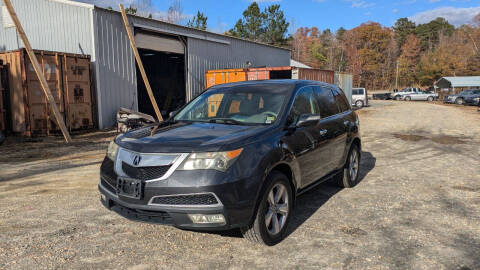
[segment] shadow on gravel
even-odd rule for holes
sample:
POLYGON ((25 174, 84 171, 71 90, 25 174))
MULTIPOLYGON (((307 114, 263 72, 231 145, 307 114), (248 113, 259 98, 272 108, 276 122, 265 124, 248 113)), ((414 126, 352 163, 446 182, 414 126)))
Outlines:
MULTIPOLYGON (((331 198, 343 189, 330 181, 327 181, 298 197, 295 208, 294 215, 288 228, 287 237, 303 224, 306 221, 322 206, 331 198)), ((376 165, 376 158, 369 152, 362 152, 359 176, 358 184, 360 184, 368 174, 376 165)))
MULTIPOLYGON (((306 221, 322 206, 332 197, 343 189, 329 181, 326 182, 322 183, 298 197, 296 203, 293 216, 290 222, 287 233, 287 237, 297 229, 306 221)), ((362 152, 358 185, 362 181, 375 166, 376 162, 376 158, 369 152, 362 152)), ((239 230, 228 230, 230 231, 208 232, 204 232, 229 237, 241 238, 242 236, 239 230)))

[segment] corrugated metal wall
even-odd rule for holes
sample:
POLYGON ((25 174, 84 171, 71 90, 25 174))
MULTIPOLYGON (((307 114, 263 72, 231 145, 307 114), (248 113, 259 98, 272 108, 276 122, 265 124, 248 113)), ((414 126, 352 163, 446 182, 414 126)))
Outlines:
MULTIPOLYGON (((288 66, 290 62, 290 51, 206 32, 143 18, 129 16, 131 25, 146 30, 187 37, 188 48, 187 53, 187 99, 190 99, 205 89, 205 72, 210 69, 235 68, 245 68, 248 60, 255 66, 288 66)), ((114 124, 115 111, 121 106, 137 110, 137 87, 136 70, 134 57, 129 44, 120 13, 98 8, 94 10, 95 45, 97 61, 96 66, 97 77, 98 101, 101 105, 99 109, 100 127, 108 127, 114 124)))
POLYGON ((192 38, 188 38, 188 67, 187 81, 190 87, 190 94, 195 97, 205 89, 205 72, 208 70, 217 69, 240 68, 246 68, 247 61, 252 62, 252 67, 263 66, 289 66, 290 60, 290 51, 253 43, 237 39, 228 39, 230 45, 192 38))
MULTIPOLYGON (((62 3, 57 1, 41 0, 12 0, 13 5, 33 48, 39 50, 43 50, 92 55, 93 49, 93 45, 91 32, 92 24, 91 18, 92 8, 87 7, 90 5, 80 4, 74 5, 62 3)), ((24 47, 14 27, 4 28, 3 21, 0 15, 0 51, 15 50, 24 47)), ((0 5, 3 5, 3 1, 0 1, 0 5)))
POLYGON ((97 101, 99 105, 98 112, 100 128, 106 128, 114 125, 117 110, 121 107, 137 110, 137 87, 136 68, 134 56, 130 46, 120 13, 112 12, 99 9, 95 9, 93 13, 94 15, 94 26, 96 61, 94 64, 96 75, 97 101))

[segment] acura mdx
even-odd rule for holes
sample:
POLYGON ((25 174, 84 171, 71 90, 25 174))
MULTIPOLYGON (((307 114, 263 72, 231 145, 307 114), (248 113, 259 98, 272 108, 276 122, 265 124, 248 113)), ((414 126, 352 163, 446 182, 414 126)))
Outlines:
POLYGON ((289 80, 271 80, 234 83, 214 86, 195 98, 164 122, 131 131, 117 137, 109 145, 106 156, 101 166, 99 188, 102 204, 127 218, 148 222, 173 225, 179 228, 194 230, 225 230, 239 228, 247 239, 273 246, 284 238, 298 196, 323 181, 332 180, 342 187, 353 187, 358 183, 361 146, 359 134, 359 121, 342 90, 336 86, 315 81, 289 80))

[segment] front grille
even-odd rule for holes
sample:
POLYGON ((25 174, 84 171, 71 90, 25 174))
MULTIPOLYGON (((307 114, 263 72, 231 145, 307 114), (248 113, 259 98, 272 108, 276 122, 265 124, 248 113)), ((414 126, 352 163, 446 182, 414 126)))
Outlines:
POLYGON ((214 205, 218 204, 216 197, 212 194, 205 194, 180 195, 170 196, 157 197, 152 200, 152 204, 171 205, 214 205))
POLYGON ((132 178, 137 179, 144 181, 149 180, 160 178, 170 169, 171 165, 163 166, 140 167, 134 167, 124 162, 122 162, 122 169, 124 173, 128 176, 132 178))
POLYGON ((168 225, 173 224, 173 220, 171 216, 167 212, 157 211, 146 211, 144 210, 127 208, 117 204, 113 205, 112 210, 125 217, 131 220, 140 221, 150 223, 157 223, 164 224, 168 225))

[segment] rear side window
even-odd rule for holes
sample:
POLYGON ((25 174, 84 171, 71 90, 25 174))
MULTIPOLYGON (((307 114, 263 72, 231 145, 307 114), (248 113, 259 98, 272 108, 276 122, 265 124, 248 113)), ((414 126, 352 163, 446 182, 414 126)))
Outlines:
POLYGON ((354 89, 353 91, 352 89, 352 95, 359 95, 359 90, 354 89))
POLYGON ((350 107, 346 97, 342 90, 339 90, 335 89, 334 92, 334 96, 337 104, 339 108, 340 112, 344 112, 350 110, 350 107))
POLYGON ((329 87, 318 86, 314 86, 314 92, 317 97, 320 111, 321 118, 325 118, 339 113, 339 109, 337 105, 331 88, 329 87))
POLYGON ((319 114, 319 109, 311 87, 304 87, 298 92, 296 96, 289 116, 293 123, 297 123, 297 122, 302 114, 319 114))

